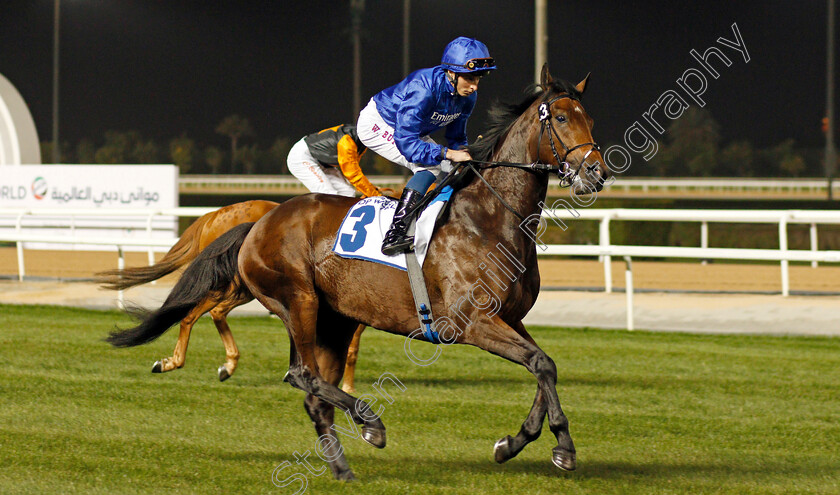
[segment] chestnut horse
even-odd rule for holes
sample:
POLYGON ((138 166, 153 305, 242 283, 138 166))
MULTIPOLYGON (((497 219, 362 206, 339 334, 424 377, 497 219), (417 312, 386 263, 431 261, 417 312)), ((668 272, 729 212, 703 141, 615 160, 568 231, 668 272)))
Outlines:
MULTIPOLYGON (((537 299, 540 283, 534 234, 521 225, 539 217, 548 186, 547 164, 564 173, 574 194, 588 194, 601 189, 609 174, 591 134, 592 121, 579 102, 589 77, 575 85, 553 80, 544 66, 538 90, 519 105, 499 108, 491 113, 491 129, 470 151, 474 159, 494 162, 477 174, 468 170, 452 198, 448 217, 438 228, 430 244, 423 270, 441 341, 472 345, 524 366, 536 377, 538 386, 531 410, 516 437, 506 436, 494 444, 495 461, 506 462, 539 436, 546 416, 557 443, 552 452, 552 463, 565 470, 576 469, 575 449, 556 389, 556 365, 526 331, 522 321, 537 299)), ((362 427, 362 439, 378 448, 386 446, 385 425, 368 403, 339 389, 347 350, 359 322, 395 334, 418 339, 417 316, 406 273, 384 265, 339 257, 332 251, 339 227, 354 200, 319 194, 297 197, 280 205, 254 224, 237 226, 208 247, 185 272, 163 306, 134 328, 111 333, 110 340, 122 345, 135 345, 154 339, 175 322, 167 313, 196 304, 203 292, 233 283, 248 291, 284 322, 290 339, 290 369, 283 380, 307 393, 304 404, 319 437, 332 433, 335 406, 362 427)), ((321 444, 335 478, 347 480, 354 477, 336 436, 321 444)))
MULTIPOLYGON (((201 216, 186 229, 176 244, 155 265, 104 271, 96 274, 97 280, 105 289, 122 290, 154 281, 177 270, 193 261, 199 253, 220 236, 232 228, 243 223, 255 222, 280 203, 262 200, 251 200, 227 206, 201 216)), ((223 381, 232 376, 238 364, 239 352, 226 318, 234 308, 251 301, 253 297, 244 293, 233 299, 226 298, 226 290, 210 295, 185 316, 181 322, 179 336, 172 355, 155 362, 152 372, 161 373, 180 368, 184 365, 191 330, 198 318, 209 311, 225 348, 226 362, 218 368, 219 380, 223 381)), ((348 353, 343 389, 350 393, 354 392, 354 377, 359 341, 364 325, 360 325, 348 353)))

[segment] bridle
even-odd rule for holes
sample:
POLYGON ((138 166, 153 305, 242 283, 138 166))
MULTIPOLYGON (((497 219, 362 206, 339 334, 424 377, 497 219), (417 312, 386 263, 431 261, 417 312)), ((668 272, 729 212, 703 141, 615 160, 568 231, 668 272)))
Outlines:
MULTIPOLYGON (((553 125, 553 116, 550 109, 551 105, 560 99, 567 98, 578 101, 579 99, 570 94, 566 93, 555 97, 548 101, 543 101, 538 108, 538 117, 541 124, 537 147, 538 153, 541 146, 543 135, 547 134, 552 153, 557 164, 535 162, 529 164, 521 163, 472 160, 464 163, 479 177, 502 204, 522 221, 526 218, 515 210, 502 198, 472 164, 481 164, 480 170, 499 167, 518 168, 537 173, 549 173, 556 172, 559 179, 561 187, 570 187, 579 177, 580 168, 584 166, 589 155, 594 151, 600 151, 599 145, 594 142, 589 142, 578 144, 570 148, 562 140, 553 125), (566 160, 571 152, 586 146, 591 146, 581 161, 581 166, 574 170, 566 160), (555 144, 555 138, 566 152, 561 159, 555 144)), ((597 167, 598 163, 586 167, 587 171, 597 167)))
MULTIPOLYGON (((578 176, 581 167, 573 171, 571 166, 566 160, 569 154, 578 149, 587 146, 591 146, 584 156, 581 162, 581 166, 585 165, 587 157, 594 151, 600 151, 600 147, 594 142, 589 142, 578 144, 570 148, 565 144, 557 132, 553 125, 553 116, 550 110, 552 104, 561 99, 567 98, 578 101, 578 99, 569 94, 562 94, 547 102, 542 102, 538 108, 538 114, 540 122, 542 123, 538 140, 538 150, 540 149, 543 135, 548 128, 548 137, 553 156, 558 164, 559 169, 557 171, 561 187, 570 187, 578 176), (560 144, 565 152, 562 158, 560 157, 554 142, 555 137, 560 144)), ((597 163, 586 168, 590 170, 597 167, 597 163)))

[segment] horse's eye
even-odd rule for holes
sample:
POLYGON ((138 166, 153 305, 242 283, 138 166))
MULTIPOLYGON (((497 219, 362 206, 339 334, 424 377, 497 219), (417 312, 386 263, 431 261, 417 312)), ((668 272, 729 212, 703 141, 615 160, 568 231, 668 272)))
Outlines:
POLYGON ((566 117, 562 115, 555 116, 557 121, 562 123, 566 122, 566 117))

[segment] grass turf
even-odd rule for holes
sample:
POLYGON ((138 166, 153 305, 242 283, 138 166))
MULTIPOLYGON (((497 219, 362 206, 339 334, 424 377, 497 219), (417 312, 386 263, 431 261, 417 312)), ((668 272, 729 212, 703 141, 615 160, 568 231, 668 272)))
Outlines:
MULTIPOLYGON (((281 488, 272 484, 272 473, 284 460, 292 463, 275 478, 281 480, 297 472, 306 477, 308 493, 470 493, 650 494, 655 493, 840 493, 840 339, 716 336, 533 327, 532 334, 558 365, 558 389, 578 451, 579 470, 564 474, 549 462, 555 440, 546 425, 542 436, 504 466, 493 462, 492 446, 502 436, 516 433, 532 403, 537 381, 523 368, 467 346, 443 347, 441 356, 432 366, 417 367, 403 354, 404 339, 372 330, 363 335, 357 378, 359 394, 377 394, 371 384, 390 371, 406 388, 388 387, 394 403, 380 399, 389 445, 380 451, 358 439, 338 434, 358 481, 349 484, 333 481, 328 471, 319 476, 294 463, 297 455, 306 455, 315 471, 326 466, 315 454, 315 433, 302 406, 303 394, 280 381, 288 366, 288 342, 279 320, 266 318, 235 318, 230 321, 243 358, 234 377, 220 384, 214 372, 223 361, 223 349, 210 320, 204 319, 195 327, 185 368, 161 375, 150 374, 152 362, 170 354, 177 334, 173 330, 154 344, 132 349, 112 349, 101 340, 114 324, 130 324, 120 313, 36 306, 0 306, 3 376, 0 380, 0 493, 294 493, 302 487, 297 481, 281 488)), ((414 351, 432 353, 430 344, 417 344, 414 351)), ((341 415, 336 423, 349 426, 341 415)))

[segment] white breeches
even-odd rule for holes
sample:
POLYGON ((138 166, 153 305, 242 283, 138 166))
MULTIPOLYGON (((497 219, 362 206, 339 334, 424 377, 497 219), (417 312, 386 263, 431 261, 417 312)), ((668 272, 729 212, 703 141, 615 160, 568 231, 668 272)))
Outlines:
POLYGON ((356 194, 355 188, 350 184, 338 168, 322 166, 311 154, 303 138, 291 148, 287 160, 289 171, 307 187, 311 192, 330 194, 352 197, 356 194))

